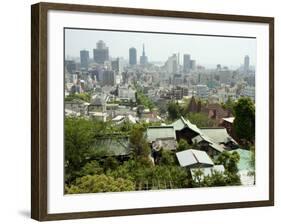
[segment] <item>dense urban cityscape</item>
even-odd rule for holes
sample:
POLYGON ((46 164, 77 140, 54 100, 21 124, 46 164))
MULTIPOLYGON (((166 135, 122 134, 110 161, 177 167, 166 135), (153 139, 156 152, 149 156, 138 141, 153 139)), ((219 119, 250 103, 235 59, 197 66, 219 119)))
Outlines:
POLYGON ((127 57, 111 57, 110 48, 105 41, 100 40, 93 44, 93 50, 81 49, 79 58, 69 56, 65 58, 65 172, 65 193, 79 193, 165 189, 241 185, 255 185, 255 179, 254 157, 255 139, 255 66, 251 64, 251 58, 247 55, 241 56, 241 65, 234 68, 218 63, 213 68, 207 67, 200 63, 200 58, 195 58, 188 52, 182 54, 175 52, 171 55, 167 55, 167 60, 162 62, 155 62, 151 61, 144 42, 141 49, 131 46, 127 46, 127 57))

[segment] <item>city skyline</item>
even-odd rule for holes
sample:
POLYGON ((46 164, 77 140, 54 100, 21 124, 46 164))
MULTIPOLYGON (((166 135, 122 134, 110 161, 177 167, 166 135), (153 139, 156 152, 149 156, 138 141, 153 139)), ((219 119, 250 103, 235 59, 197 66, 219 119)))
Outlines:
POLYGON ((65 29, 65 54, 66 58, 71 57, 80 58, 80 50, 87 50, 91 59, 93 58, 93 49, 96 48, 96 44, 99 40, 103 40, 109 49, 109 56, 113 58, 122 57, 127 60, 129 60, 129 48, 135 47, 137 51, 137 62, 140 63, 139 58, 142 53, 143 43, 145 46, 146 55, 148 58, 149 62, 165 62, 172 54, 180 54, 180 64, 183 64, 183 54, 189 54, 200 65, 207 67, 213 67, 219 64, 230 67, 238 67, 244 64, 244 56, 248 55, 250 59, 250 66, 256 66, 256 39, 252 38, 205 36, 195 35, 163 34, 115 31, 86 30, 78 29, 65 29))

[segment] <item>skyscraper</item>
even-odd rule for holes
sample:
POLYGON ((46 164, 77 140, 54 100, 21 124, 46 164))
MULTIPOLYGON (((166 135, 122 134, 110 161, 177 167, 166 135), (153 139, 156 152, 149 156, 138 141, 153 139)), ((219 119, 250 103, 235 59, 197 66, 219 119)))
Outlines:
POLYGON ((168 72, 168 73, 173 74, 177 73, 178 71, 178 58, 176 54, 173 54, 173 55, 169 57, 166 63, 166 68, 168 72))
POLYGON ((114 71, 110 70, 107 70, 103 72, 103 85, 106 86, 114 86, 115 84, 115 76, 114 71))
POLYGON ((129 64, 132 65, 136 65, 137 63, 137 52, 136 48, 133 47, 129 49, 129 64))
POLYGON ((89 51, 85 50, 81 50, 80 53, 80 60, 81 68, 86 69, 88 69, 89 63, 89 51))
POLYGON ((190 70, 190 62, 191 58, 189 54, 184 54, 183 59, 183 71, 186 72, 190 70))
POLYGON ((140 56, 140 64, 142 65, 146 65, 148 63, 148 59, 146 55, 145 54, 145 48, 143 43, 143 49, 142 56, 140 56))
POLYGON ((196 61, 194 60, 190 60, 190 68, 191 70, 195 70, 196 68, 196 61))
POLYGON ((250 59, 248 55, 247 54, 244 58, 244 72, 247 73, 248 73, 250 64, 250 59))
POLYGON ((111 66, 113 71, 117 72, 117 74, 122 74, 122 73, 124 70, 124 62, 122 58, 117 58, 116 60, 112 60, 111 62, 111 66))
POLYGON ((98 41, 96 45, 96 49, 93 49, 93 54, 94 62, 99 63, 97 64, 102 64, 106 61, 109 60, 109 50, 104 41, 100 40, 101 41, 98 41))

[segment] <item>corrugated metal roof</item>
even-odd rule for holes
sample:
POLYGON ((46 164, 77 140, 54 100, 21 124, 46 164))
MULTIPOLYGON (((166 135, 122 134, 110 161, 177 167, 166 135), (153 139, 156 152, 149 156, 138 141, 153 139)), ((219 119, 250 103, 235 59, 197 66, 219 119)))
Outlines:
POLYGON ((238 143, 228 134, 226 129, 224 128, 201 128, 201 130, 204 135, 209 137, 213 142, 218 144, 232 142, 236 144, 238 143))
POLYGON ((210 138, 208 138, 210 137, 203 134, 201 135, 199 135, 193 138, 192 141, 194 144, 195 142, 200 143, 201 141, 205 141, 209 143, 209 146, 216 150, 220 152, 223 152, 224 150, 224 148, 220 145, 215 142, 210 138))
POLYGON ((126 155, 130 154, 129 141, 129 139, 127 138, 117 138, 113 137, 111 138, 106 138, 98 139, 96 140, 94 145, 93 150, 103 150, 107 152, 107 155, 118 156, 122 155, 126 155))
POLYGON ((199 134, 201 134, 201 132, 199 128, 195 125, 190 122, 191 121, 184 119, 181 115, 181 118, 177 120, 173 123, 171 124, 174 128, 177 131, 181 130, 186 127, 190 128, 190 129, 199 134))
POLYGON ((204 164, 209 166, 213 166, 214 164, 210 157, 209 157, 205 151, 202 151, 193 149, 190 149, 186 150, 176 153, 176 155, 181 166, 184 167, 189 167, 193 166, 197 164, 204 164))
POLYGON ((150 143, 153 141, 156 141, 158 139, 166 139, 170 138, 172 139, 176 139, 175 131, 173 126, 159 126, 155 127, 148 127, 147 130, 147 138, 150 143))

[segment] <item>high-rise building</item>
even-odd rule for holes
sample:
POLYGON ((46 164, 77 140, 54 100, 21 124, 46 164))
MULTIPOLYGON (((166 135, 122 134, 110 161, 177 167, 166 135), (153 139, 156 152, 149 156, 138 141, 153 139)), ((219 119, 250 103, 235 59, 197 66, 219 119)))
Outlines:
POLYGON ((189 54, 184 54, 183 59, 183 70, 184 72, 188 72, 190 69, 190 64, 191 58, 189 54))
POLYGON ((248 73, 250 65, 250 59, 248 55, 247 54, 244 58, 244 72, 247 73, 248 73))
POLYGON ((87 69, 88 69, 89 63, 89 51, 85 50, 81 50, 80 53, 80 68, 87 69))
POLYGON ((110 70, 107 70, 103 72, 103 85, 106 86, 104 85, 110 86, 114 86, 115 84, 115 76, 114 71, 110 70))
POLYGON ((168 73, 173 74, 177 73, 178 71, 178 58, 176 54, 173 54, 173 55, 169 57, 166 63, 166 68, 168 73))
POLYGON ((137 63, 137 52, 136 48, 133 47, 129 49, 129 64, 132 65, 136 65, 137 63))
POLYGON ((93 54, 94 62, 98 63, 99 64, 103 64, 104 62, 109 60, 109 50, 104 41, 100 40, 101 41, 98 41, 96 45, 96 49, 93 49, 93 54))
POLYGON ((140 64, 142 65, 146 65, 148 63, 148 59, 146 55, 145 54, 145 48, 143 43, 143 49, 142 56, 140 56, 140 64))
POLYGON ((124 60, 122 58, 118 58, 115 60, 111 61, 111 65, 112 71, 113 69, 116 73, 121 74, 122 74, 122 73, 124 70, 124 60))
POLYGON ((191 70, 195 70, 196 68, 196 61, 194 60, 190 60, 190 68, 191 70))
POLYGON ((67 72, 71 74, 74 74, 76 70, 77 69, 76 64, 74 60, 65 60, 65 67, 67 72))

